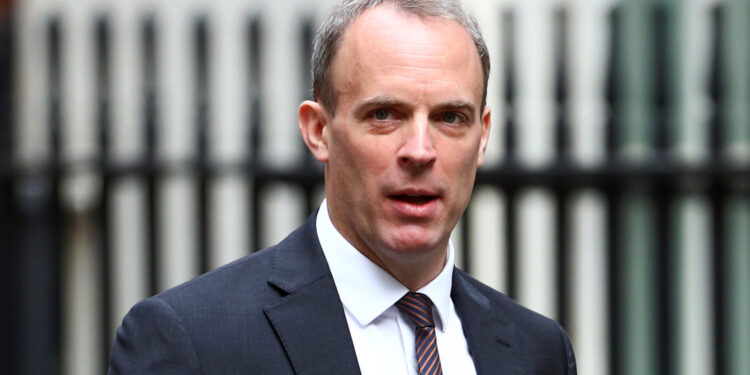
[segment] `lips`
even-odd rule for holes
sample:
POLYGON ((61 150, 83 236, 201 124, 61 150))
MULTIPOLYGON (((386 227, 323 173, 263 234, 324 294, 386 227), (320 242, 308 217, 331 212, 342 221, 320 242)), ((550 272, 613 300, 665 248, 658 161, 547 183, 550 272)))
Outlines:
POLYGON ((418 188, 406 188, 397 191, 393 191, 389 196, 389 198, 399 201, 411 204, 420 205, 428 203, 438 198, 438 194, 434 191, 426 189, 418 188))
POLYGON ((399 216, 406 218, 424 220, 433 217, 437 214, 438 203, 440 195, 432 191, 420 189, 405 189, 388 195, 389 200, 392 208, 399 216))
POLYGON ((438 197, 434 195, 420 195, 400 194, 397 195, 392 195, 391 198, 396 200, 405 202, 410 204, 419 205, 426 204, 438 197))

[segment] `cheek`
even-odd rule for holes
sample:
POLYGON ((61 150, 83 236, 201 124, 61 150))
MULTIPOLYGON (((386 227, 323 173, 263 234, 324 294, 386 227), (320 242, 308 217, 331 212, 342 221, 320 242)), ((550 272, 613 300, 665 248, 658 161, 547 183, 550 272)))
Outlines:
POLYGON ((478 142, 446 142, 440 146, 443 152, 438 154, 444 155, 443 160, 446 168, 450 170, 454 176, 465 175, 471 174, 477 168, 478 148, 478 142))
POLYGON ((466 199, 473 189, 473 183, 475 178, 477 166, 477 157, 476 148, 468 147, 461 147, 459 148, 453 147, 452 151, 446 154, 447 156, 444 160, 444 167, 445 177, 453 185, 454 191, 460 195, 462 199, 466 199))
POLYGON ((341 175, 343 184, 357 184, 352 189, 362 191, 377 185, 378 177, 382 175, 386 169, 390 160, 387 151, 388 144, 360 134, 340 133, 332 136, 333 146, 330 151, 331 157, 329 161, 331 168, 341 175))

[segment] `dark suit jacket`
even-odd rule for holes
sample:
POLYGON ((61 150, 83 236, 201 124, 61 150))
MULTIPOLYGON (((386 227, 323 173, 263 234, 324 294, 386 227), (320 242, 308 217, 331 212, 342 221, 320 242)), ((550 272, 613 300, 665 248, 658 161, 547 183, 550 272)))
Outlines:
MULTIPOLYGON (((243 258, 137 304, 129 311, 117 333, 111 355, 109 374, 359 374, 359 368, 343 309, 327 263, 319 244, 315 226, 315 214, 305 224, 277 245, 243 258)), ((461 321, 478 374, 576 374, 573 351, 567 336, 559 324, 520 306, 507 297, 456 269, 453 277, 452 298, 461 321)))

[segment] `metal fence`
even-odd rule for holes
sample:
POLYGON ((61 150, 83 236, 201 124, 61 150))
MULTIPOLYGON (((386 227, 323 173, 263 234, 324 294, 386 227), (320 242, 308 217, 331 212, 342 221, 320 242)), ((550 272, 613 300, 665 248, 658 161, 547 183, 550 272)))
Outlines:
MULTIPOLYGON (((533 309, 561 321, 571 335, 582 374, 746 374, 750 366, 750 67, 750 7, 746 1, 476 1, 466 1, 481 22, 494 64, 487 98, 494 115, 486 165, 478 173, 474 197, 454 234, 460 267, 533 309)), ((2 32, 0 74, 0 254, 8 308, 0 312, 7 340, 0 355, 11 374, 92 374, 104 372, 114 332, 127 309, 139 300, 283 238, 320 203, 323 193, 322 168, 307 154, 296 127, 296 105, 309 95, 308 59, 313 32, 331 1, 152 1, 81 1, 29 0, 18 5, 2 32)))

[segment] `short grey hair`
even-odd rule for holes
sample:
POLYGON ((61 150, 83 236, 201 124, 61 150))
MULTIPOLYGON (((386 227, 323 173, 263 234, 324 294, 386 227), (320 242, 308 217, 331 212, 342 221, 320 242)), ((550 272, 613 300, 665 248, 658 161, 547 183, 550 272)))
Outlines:
POLYGON ((483 75, 482 110, 486 104, 487 88, 490 69, 490 60, 488 50, 483 38, 477 20, 468 13, 458 0, 343 0, 332 9, 318 30, 313 43, 313 50, 311 64, 313 87, 313 97, 329 111, 331 115, 335 115, 337 101, 331 69, 334 59, 347 27, 365 11, 382 4, 394 5, 397 9, 423 18, 434 17, 454 20, 463 27, 473 40, 480 59, 483 75))

